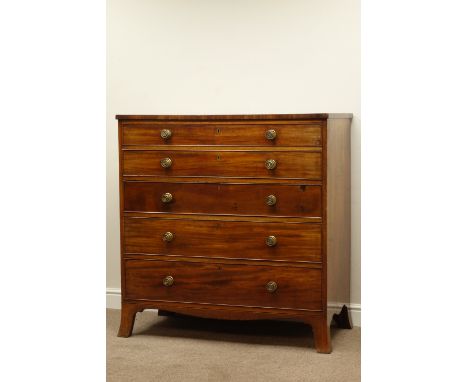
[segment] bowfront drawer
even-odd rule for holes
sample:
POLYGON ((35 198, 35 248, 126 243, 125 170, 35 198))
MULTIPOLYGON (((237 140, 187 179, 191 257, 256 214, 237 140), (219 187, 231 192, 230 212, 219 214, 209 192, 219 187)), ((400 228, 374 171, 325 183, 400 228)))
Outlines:
POLYGON ((272 178, 298 178, 316 180, 321 179, 321 152, 277 152, 239 151, 123 151, 123 175, 176 176, 204 176, 272 178))
POLYGON ((124 221, 124 252, 130 254, 151 254, 235 258, 287 261, 298 261, 321 262, 321 225, 310 223, 280 223, 262 222, 220 221, 179 219, 136 218, 127 217, 124 221))
POLYGON ((125 260, 126 299, 135 299, 189 302, 241 306, 264 307, 274 307, 317 310, 321 310, 321 270, 301 267, 266 266, 260 265, 238 265, 218 263, 209 263, 178 261, 140 260, 125 260))
POLYGON ((172 145, 228 145, 251 146, 322 146, 321 129, 324 121, 313 121, 308 123, 298 124, 277 123, 269 124, 260 124, 232 123, 228 124, 184 123, 155 123, 149 122, 129 123, 123 124, 123 145, 159 145, 163 144, 172 145))
POLYGON ((272 216, 321 217, 321 186, 315 185, 286 185, 264 184, 228 184, 206 183, 174 183, 126 181, 124 185, 124 212, 153 212, 239 215, 272 216))

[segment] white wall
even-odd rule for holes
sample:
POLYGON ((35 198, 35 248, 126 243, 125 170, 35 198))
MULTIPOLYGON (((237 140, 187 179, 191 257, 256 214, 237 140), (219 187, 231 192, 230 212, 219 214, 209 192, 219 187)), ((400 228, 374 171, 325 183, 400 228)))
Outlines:
POLYGON ((120 288, 117 126, 114 114, 229 114, 349 112, 354 114, 352 129, 352 303, 360 305, 360 5, 358 0, 192 0, 108 0, 107 125, 107 288, 120 288))

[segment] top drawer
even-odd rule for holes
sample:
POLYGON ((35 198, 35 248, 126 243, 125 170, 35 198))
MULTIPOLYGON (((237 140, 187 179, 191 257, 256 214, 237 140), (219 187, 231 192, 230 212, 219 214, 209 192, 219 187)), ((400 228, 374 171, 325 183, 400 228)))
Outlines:
POLYGON ((324 122, 319 120, 299 124, 287 123, 265 123, 261 124, 233 123, 198 123, 194 122, 186 123, 140 122, 124 123, 122 127, 122 145, 203 145, 264 146, 322 146, 321 128, 324 122))

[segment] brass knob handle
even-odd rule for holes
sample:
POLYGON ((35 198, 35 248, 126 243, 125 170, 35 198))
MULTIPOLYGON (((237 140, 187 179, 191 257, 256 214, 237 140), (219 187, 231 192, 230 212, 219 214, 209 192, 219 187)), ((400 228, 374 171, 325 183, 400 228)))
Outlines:
POLYGON ((171 193, 164 193, 161 198, 162 202, 165 203, 169 203, 171 202, 173 198, 171 193))
POLYGON ((172 135, 172 134, 171 130, 167 129, 163 129, 160 134, 163 139, 169 139, 172 135))
POLYGON ((266 288, 268 292, 272 293, 276 291, 278 287, 277 283, 273 281, 270 281, 266 284, 266 288))
POLYGON ((275 195, 270 195, 266 197, 266 204, 270 206, 274 206, 275 205, 277 200, 276 199, 275 195))
POLYGON ((266 139, 270 140, 274 140, 276 138, 276 134, 277 135, 275 130, 271 129, 272 130, 267 130, 265 134, 266 139))
POLYGON ((277 244, 277 240, 275 236, 268 236, 266 239, 266 245, 270 247, 272 247, 276 245, 277 244))
POLYGON ((171 232, 167 232, 163 234, 163 241, 167 242, 171 242, 174 238, 174 234, 171 232))
POLYGON ((163 158, 165 159, 161 159, 160 163, 163 168, 170 168, 172 164, 172 160, 169 158, 163 158))
POLYGON ((166 276, 163 280, 163 285, 167 287, 168 287, 172 286, 174 282, 174 278, 171 276, 166 276))
POLYGON ((272 170, 276 168, 277 164, 275 160, 273 159, 269 159, 265 161, 265 166, 268 170, 272 170))

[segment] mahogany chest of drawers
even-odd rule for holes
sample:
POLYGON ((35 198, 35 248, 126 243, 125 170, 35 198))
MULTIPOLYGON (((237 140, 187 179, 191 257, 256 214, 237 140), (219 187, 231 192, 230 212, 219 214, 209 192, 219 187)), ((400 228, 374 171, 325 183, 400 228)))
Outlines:
POLYGON ((328 307, 330 303, 343 305, 341 312, 332 317, 339 326, 351 327, 346 306, 349 302, 350 219, 350 114, 301 114, 297 115, 251 115, 179 116, 118 115, 119 129, 122 309, 119 336, 128 337, 132 331, 136 313, 148 308, 203 317, 239 320, 266 319, 289 319, 302 321, 312 326, 315 348, 320 352, 331 352, 328 307))

